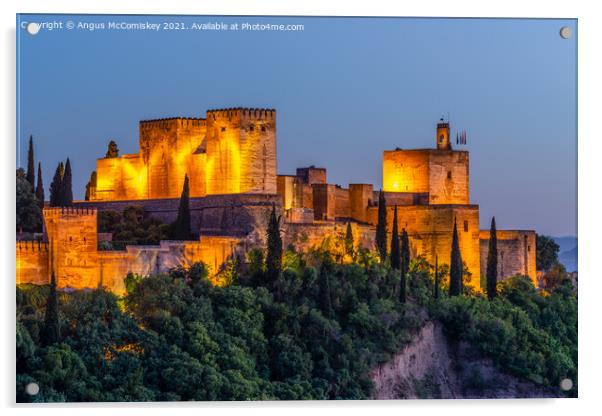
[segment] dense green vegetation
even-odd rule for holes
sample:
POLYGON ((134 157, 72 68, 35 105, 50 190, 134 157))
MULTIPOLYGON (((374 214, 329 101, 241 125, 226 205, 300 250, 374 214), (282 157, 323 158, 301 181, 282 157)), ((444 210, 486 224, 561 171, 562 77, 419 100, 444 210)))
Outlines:
POLYGON ((123 250, 127 244, 133 245, 142 244, 158 244, 162 240, 167 240, 169 236, 170 226, 151 216, 147 216, 141 206, 129 206, 124 209, 122 213, 117 211, 107 210, 98 212, 98 231, 101 233, 112 233, 112 241, 99 243, 100 249, 108 250, 112 249, 123 250))
POLYGON ((429 318, 441 321, 452 338, 470 341, 504 370, 543 385, 556 386, 565 376, 577 380, 577 299, 566 281, 546 297, 536 292, 527 278, 517 277, 499 284, 498 295, 492 302, 482 295, 447 296, 449 273, 445 267, 437 268, 442 285, 438 300, 434 300, 434 269, 420 257, 411 262, 407 283, 407 303, 399 302, 400 275, 367 251, 354 252, 355 264, 340 264, 324 251, 315 251, 302 255, 286 249, 282 257, 282 272, 276 281, 269 282, 263 253, 258 249, 250 254, 250 264, 231 267, 231 285, 217 288, 207 280, 207 268, 200 263, 187 270, 178 267, 168 274, 142 278, 130 274, 126 280, 127 294, 122 300, 103 290, 59 292, 60 341, 44 344, 46 305, 49 287, 22 286, 17 289, 17 399, 21 401, 224 400, 369 398, 372 389, 368 371, 397 352, 429 318), (40 395, 29 397, 24 392, 24 386, 33 380, 41 385, 40 395))

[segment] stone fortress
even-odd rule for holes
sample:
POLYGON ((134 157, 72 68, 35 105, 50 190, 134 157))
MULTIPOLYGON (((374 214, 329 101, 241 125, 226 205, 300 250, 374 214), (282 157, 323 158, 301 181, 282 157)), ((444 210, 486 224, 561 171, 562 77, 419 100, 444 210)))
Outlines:
MULTIPOLYGON (((208 111, 205 118, 172 118, 140 122, 140 153, 97 159, 96 183, 89 183, 89 200, 75 202, 72 208, 44 208, 45 242, 17 242, 17 283, 48 283, 51 269, 55 272, 59 287, 86 288, 104 287, 120 294, 124 292, 123 278, 129 272, 145 275, 202 261, 210 266, 213 278, 234 255, 242 259, 250 248, 263 247, 268 216, 274 204, 282 217, 283 244, 303 250, 344 235, 347 224, 351 223, 356 247, 373 249, 378 209, 378 191, 370 184, 349 184, 348 188, 328 183, 326 169, 313 166, 298 168, 294 175, 278 175, 276 156, 276 111, 271 109, 234 108, 208 111), (156 246, 127 246, 124 250, 98 251, 97 210, 122 210, 131 205, 142 206, 145 214, 169 223, 175 219, 185 175, 189 176, 192 229, 201 237, 196 241, 162 241, 156 246)), ((449 264, 453 225, 457 223, 462 258, 473 277, 468 284, 478 290, 483 286, 488 248, 489 230, 480 230, 479 206, 469 202, 469 152, 452 149, 449 123, 442 120, 436 125, 436 148, 383 151, 383 190, 386 196, 388 227, 391 232, 394 206, 398 207, 399 227, 408 231, 412 256, 424 256, 430 263, 449 264)), ((536 284, 536 233, 530 230, 498 230, 499 275, 501 279, 517 274, 527 274, 536 284)))

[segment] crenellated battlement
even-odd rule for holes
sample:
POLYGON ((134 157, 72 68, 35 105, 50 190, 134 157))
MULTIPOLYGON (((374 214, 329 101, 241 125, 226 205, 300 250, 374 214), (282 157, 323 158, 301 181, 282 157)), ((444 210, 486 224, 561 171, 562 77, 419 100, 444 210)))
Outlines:
POLYGON ((140 129, 144 131, 149 130, 160 128, 176 128, 180 127, 191 128, 201 128, 206 126, 206 119, 202 118, 176 117, 169 118, 165 118, 146 120, 139 121, 140 129))
POLYGON ((207 118, 211 118, 214 120, 223 120, 242 119, 240 118, 255 120, 274 120, 276 116, 276 109, 256 108, 247 108, 239 107, 237 108, 215 109, 207 110, 207 118))
POLYGON ((16 241, 16 247, 17 255, 23 252, 35 253, 38 252, 48 252, 48 243, 37 240, 38 241, 30 240, 25 241, 16 241))
POLYGON ((49 208, 44 208, 43 211, 44 217, 48 219, 56 218, 69 217, 97 217, 97 210, 94 208, 65 207, 51 207, 49 208))

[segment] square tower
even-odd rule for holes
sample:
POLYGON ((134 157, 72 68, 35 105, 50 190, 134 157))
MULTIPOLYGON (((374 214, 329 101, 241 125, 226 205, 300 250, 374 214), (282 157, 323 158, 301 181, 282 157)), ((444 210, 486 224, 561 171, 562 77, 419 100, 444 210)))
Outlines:
POLYGON ((85 288, 92 288, 100 285, 99 276, 97 242, 97 211, 93 209, 66 207, 59 208, 45 208, 43 213, 48 240, 50 270, 55 273, 58 287, 85 288))
POLYGON ((384 192, 419 193, 428 194, 428 204, 469 204, 469 155, 468 151, 451 150, 449 142, 449 124, 440 122, 437 127, 437 149, 419 149, 405 150, 399 149, 383 152, 383 188, 384 192))
POLYGON ((236 109, 213 110, 207 111, 207 194, 257 193, 262 194, 277 194, 276 173, 276 111, 271 109, 262 109, 234 108, 236 109))

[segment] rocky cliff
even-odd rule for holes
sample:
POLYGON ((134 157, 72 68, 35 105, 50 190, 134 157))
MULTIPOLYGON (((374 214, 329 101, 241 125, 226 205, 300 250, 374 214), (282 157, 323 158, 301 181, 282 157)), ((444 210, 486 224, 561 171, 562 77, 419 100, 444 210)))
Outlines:
POLYGON ((372 371, 371 378, 375 386, 373 399, 430 399, 439 398, 443 399, 462 398, 535 398, 560 397, 560 393, 554 389, 545 388, 527 380, 522 380, 498 370, 490 359, 485 358, 469 344, 450 340, 445 334, 440 323, 428 322, 404 349, 387 362, 382 364, 372 371))

